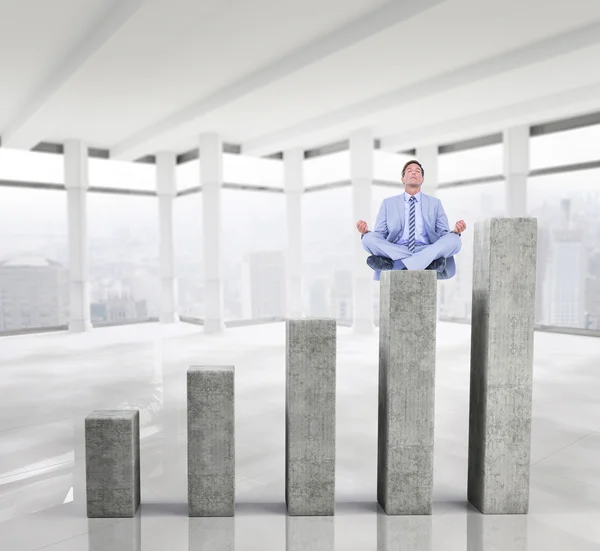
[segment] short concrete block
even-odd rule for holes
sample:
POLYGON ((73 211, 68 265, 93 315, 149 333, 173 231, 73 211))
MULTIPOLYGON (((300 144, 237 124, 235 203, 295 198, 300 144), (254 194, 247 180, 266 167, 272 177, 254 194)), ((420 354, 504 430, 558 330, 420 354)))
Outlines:
POLYGON ((286 501, 289 514, 302 516, 333 515, 335 507, 335 483, 336 355, 336 322, 332 319, 287 319, 286 324, 286 501))
POLYGON ((188 419, 188 505, 190 517, 225 517, 234 515, 235 503, 234 382, 234 366, 203 366, 190 368, 187 373, 188 419))
POLYGON ((85 420, 86 465, 87 516, 91 518, 134 517, 140 503, 140 458, 139 435, 139 410, 105 410, 92 412, 85 420))
POLYGON ((535 306, 537 224, 534 218, 494 218, 475 225, 472 315, 470 413, 469 424, 468 500, 482 512, 494 514, 523 514, 528 512, 531 437, 533 349, 535 306))
POLYGON ((432 513, 435 378, 437 281, 435 271, 403 271, 383 271, 380 283, 379 399, 378 434, 378 501, 388 515, 427 515, 432 513))

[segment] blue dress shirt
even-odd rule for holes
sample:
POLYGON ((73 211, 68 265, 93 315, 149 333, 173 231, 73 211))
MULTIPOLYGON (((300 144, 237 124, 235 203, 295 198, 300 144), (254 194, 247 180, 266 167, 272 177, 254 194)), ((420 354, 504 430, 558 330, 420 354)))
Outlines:
MULTIPOLYGON (((428 236, 425 230, 421 207, 421 203, 422 197, 420 191, 414 196, 416 200, 415 209, 415 245, 427 245, 431 244, 428 236)), ((410 202, 411 195, 405 192, 403 193, 405 204, 405 222, 402 235, 398 239, 396 243, 402 245, 408 245, 409 239, 410 202)))

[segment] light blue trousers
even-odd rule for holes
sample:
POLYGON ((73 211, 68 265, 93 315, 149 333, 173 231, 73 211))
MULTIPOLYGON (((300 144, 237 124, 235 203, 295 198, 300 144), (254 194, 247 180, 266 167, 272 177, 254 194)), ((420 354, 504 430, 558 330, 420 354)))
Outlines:
POLYGON ((458 253, 461 249, 462 245, 460 236, 454 233, 449 233, 445 235, 432 244, 428 245, 418 245, 414 253, 411 253, 406 245, 401 245, 390 242, 380 235, 374 232, 368 232, 362 239, 363 248, 372 255, 380 256, 389 258, 395 261, 394 269, 399 269, 404 265, 407 270, 424 270, 435 260, 441 258, 448 258, 458 253))

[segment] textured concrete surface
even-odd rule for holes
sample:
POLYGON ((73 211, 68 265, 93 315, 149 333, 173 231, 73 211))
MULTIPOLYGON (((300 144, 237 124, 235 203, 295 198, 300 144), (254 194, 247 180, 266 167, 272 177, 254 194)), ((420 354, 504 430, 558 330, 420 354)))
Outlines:
POLYGON ((435 377, 437 280, 435 271, 391 271, 382 273, 380 296, 379 393, 377 494, 378 500, 385 512, 391 515, 425 515, 432 513, 435 377))
POLYGON ((290 515, 312 516, 317 515, 333 515, 335 506, 336 376, 336 322, 331 319, 287 319, 286 324, 286 482, 285 491, 287 508, 290 515))
POLYGON ((85 418, 87 516, 93 518, 134 517, 140 503, 140 471, 139 410, 101 410, 92 413, 85 418))
POLYGON ((532 408, 532 392, 537 225, 536 220, 528 218, 496 218, 475 224, 471 351, 471 375, 469 429, 468 500, 483 513, 500 514, 528 513, 532 408))
POLYGON ((190 368, 187 373, 188 409, 188 501, 189 517, 204 516, 225 517, 234 515, 235 503, 234 380, 234 366, 203 366, 190 368))

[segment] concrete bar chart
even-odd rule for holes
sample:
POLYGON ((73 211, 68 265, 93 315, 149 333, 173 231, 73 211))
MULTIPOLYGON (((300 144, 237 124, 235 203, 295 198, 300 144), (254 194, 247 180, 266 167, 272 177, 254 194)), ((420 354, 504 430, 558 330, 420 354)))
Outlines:
MULTIPOLYGON (((528 513, 532 406, 532 387, 537 225, 534 218, 493 218, 477 224, 475 230, 471 346, 468 470, 468 500, 484 514, 521 514, 528 513)), ((437 304, 437 274, 434 270, 414 271, 383 271, 380 283, 379 375, 377 465, 377 499, 386 515, 432 515, 433 484, 437 304)), ((285 499, 288 516, 314 517, 335 515, 337 336, 336 320, 328 318, 286 319, 285 330, 285 499)), ((189 517, 233 517, 235 510, 235 367, 204 365, 187 369, 187 479, 189 517)), ((137 409, 95 411, 85 418, 87 517, 134 517, 140 503, 140 416, 137 409)), ((294 541, 296 522, 289 534, 294 541)))

